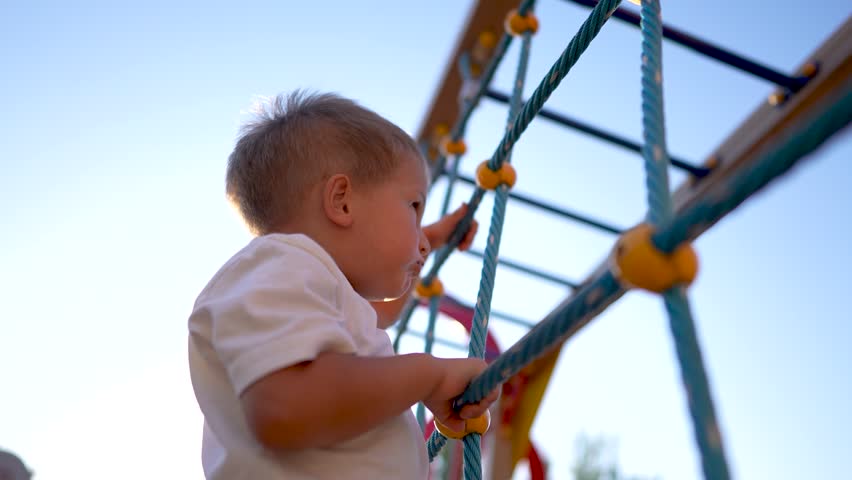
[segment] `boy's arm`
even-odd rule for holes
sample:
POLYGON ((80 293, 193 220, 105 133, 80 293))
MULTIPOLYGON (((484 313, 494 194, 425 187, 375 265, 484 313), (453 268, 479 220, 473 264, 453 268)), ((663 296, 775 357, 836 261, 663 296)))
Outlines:
POLYGON ((400 414, 417 402, 424 401, 446 426, 458 428, 463 424, 461 419, 480 416, 496 398, 496 392, 478 404, 465 406, 460 413, 449 413, 452 399, 461 393, 472 378, 484 369, 486 363, 475 359, 440 359, 422 353, 387 357, 364 357, 330 352, 322 354, 312 361, 280 370, 264 377, 246 389, 241 396, 242 407, 249 426, 260 443, 270 449, 284 450, 325 447, 353 438, 400 414))

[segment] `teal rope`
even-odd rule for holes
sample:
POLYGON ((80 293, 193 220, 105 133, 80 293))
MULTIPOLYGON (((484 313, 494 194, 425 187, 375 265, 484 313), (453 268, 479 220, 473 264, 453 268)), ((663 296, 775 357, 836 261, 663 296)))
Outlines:
POLYGON ((728 193, 723 199, 714 196, 695 203, 686 208, 667 228, 661 229, 652 236, 653 243, 663 252, 672 252, 683 241, 694 237, 693 226, 701 224, 710 225, 736 208, 752 195, 765 187, 774 179, 779 177, 791 169, 798 160, 813 152, 833 135, 849 125, 852 120, 852 85, 847 85, 845 91, 814 118, 801 122, 801 127, 791 132, 785 132, 782 137, 784 140, 757 160, 749 170, 748 174, 735 177, 719 189, 728 193))
MULTIPOLYGON (((432 296, 429 301, 429 315, 428 324, 425 337, 424 353, 431 354, 434 342, 434 332, 440 304, 441 300, 441 296, 432 296)), ((417 419, 422 431, 425 429, 425 406, 421 401, 417 407, 417 419)))
POLYGON ((463 442, 463 454, 464 476, 465 480, 482 480, 481 463, 481 434, 474 433, 465 436, 462 440, 463 442))
MULTIPOLYGON (((539 84, 519 114, 515 116, 514 122, 505 134, 488 164, 492 170, 497 170, 508 156, 517 139, 529 124, 534 116, 541 108, 546 100, 576 62, 619 4, 621 0, 602 0, 592 11, 557 61, 539 84)), ((465 232, 469 229, 472 218, 484 194, 482 188, 477 188, 468 203, 468 211, 452 235, 446 247, 437 253, 432 267, 424 280, 431 281, 448 257, 451 250, 457 246, 465 232)), ((492 384, 490 389, 480 393, 477 401, 481 400, 487 393, 496 388, 498 384, 492 384)), ((429 446, 438 443, 430 437, 429 446)), ((442 436, 436 432, 431 437, 442 436)), ((430 461, 435 457, 430 454, 430 461)), ((471 389, 472 383, 465 393, 471 389)), ((472 334, 471 345, 474 342, 472 334)))
POLYGON ((666 146, 664 122, 662 82, 662 50, 661 46, 662 28, 659 0, 643 0, 641 9, 642 51, 642 66, 641 71, 643 126, 644 144, 642 148, 642 155, 645 163, 646 181, 649 208, 648 221, 655 226, 671 220, 673 212, 669 191, 668 167, 670 163, 666 146))
MULTIPOLYGON (((505 134, 489 162, 489 166, 494 170, 498 169, 518 138, 541 108, 546 100, 564 78, 617 7, 621 0, 603 0, 597 4, 557 61, 544 77, 524 106, 520 114, 516 116, 513 125, 505 134)), ((447 245, 435 255, 435 259, 424 280, 431 281, 448 258, 451 251, 458 245, 470 226, 476 209, 481 202, 484 192, 481 188, 476 188, 469 201, 467 213, 459 223, 450 238, 447 245)))
POLYGON ((441 449, 446 445, 448 438, 440 434, 437 435, 433 433, 427 441, 427 450, 430 462, 439 454, 441 449))
MULTIPOLYGON (((488 241, 483 257, 483 266, 471 330, 469 357, 484 358, 489 317, 497 266, 497 261, 505 217, 509 186, 501 185, 496 188, 496 193, 489 230, 488 241)), ((522 37, 522 42, 515 79, 513 93, 508 114, 508 125, 512 122, 521 106, 530 53, 532 32, 525 32, 522 37)), ((481 435, 474 433, 464 437, 464 471, 466 480, 481 480, 481 435)), ((505 157, 506 163, 511 160, 509 153, 505 157)))
POLYGON ((573 67, 620 3, 621 0, 603 0, 597 4, 572 40, 536 88, 518 116, 516 116, 514 122, 506 133, 489 161, 489 167, 493 170, 498 170, 505 156, 510 152, 514 144, 525 130, 550 96, 573 67))
MULTIPOLYGON (((648 222, 655 226, 671 222, 673 210, 669 188, 668 170, 669 164, 665 135, 662 82, 662 22, 659 0, 643 0, 641 11, 642 51, 642 101, 644 145, 642 151, 645 164, 648 201, 648 222)), ((695 438, 699 448, 705 478, 727 480, 730 476, 725 457, 709 384, 706 374, 691 312, 686 294, 682 287, 673 287, 664 293, 664 302, 669 315, 671 332, 675 345, 692 420, 695 438)))
MULTIPOLYGON (((789 170, 798 160, 811 153, 834 134, 852 122, 852 88, 847 88, 847 92, 837 101, 830 104, 816 119, 805 122, 779 146, 758 159, 752 168, 728 180, 720 186, 724 191, 730 191, 732 196, 720 199, 716 196, 709 196, 678 215, 671 224, 661 226, 654 238, 661 249, 665 245, 676 246, 688 238, 691 226, 703 223, 712 224, 728 213, 750 196, 789 170)), ((458 400, 459 405, 479 402, 492 390, 509 379, 531 362, 560 343, 580 326, 580 321, 588 316, 601 310, 616 297, 625 292, 609 270, 605 270, 585 283, 569 301, 550 314, 505 352, 496 358, 479 376, 474 379, 458 400)))
MULTIPOLYGON (((504 33, 501 37, 497 44, 493 55, 479 80, 479 84, 475 93, 468 99, 464 102, 462 111, 450 132, 453 142, 463 138, 469 120, 474 110, 486 92, 488 87, 514 38, 510 33, 504 33)), ((443 155, 439 155, 432 172, 433 179, 442 172, 444 168, 446 159, 443 155)), ((532 9, 536 0, 523 0, 518 7, 518 11, 522 16, 532 9)))
POLYGON ((609 271, 606 271, 575 292, 573 299, 560 310, 551 314, 532 329, 521 339, 495 359, 479 376, 474 379, 456 403, 460 405, 479 402, 491 391, 507 381, 531 362, 562 341, 563 337, 578 327, 579 320, 603 307, 604 301, 621 291, 618 283, 609 271))
MULTIPOLYGON (((450 133, 452 141, 457 141, 463 137, 469 120, 475 108, 485 93, 514 37, 508 33, 504 33, 497 45, 491 59, 480 78, 477 90, 471 98, 466 100, 462 111, 450 133)), ((423 284, 428 285, 437 276, 437 272, 446 261, 452 251, 459 243, 470 227, 474 215, 485 192, 477 188, 468 204, 468 212, 460 222, 446 247, 436 253, 433 267, 423 279, 423 284)), ((406 329, 411 315, 416 306, 416 299, 409 299, 400 317, 400 326, 393 344, 397 353, 400 340, 406 329)), ((442 208, 443 213, 447 212, 458 167, 462 156, 457 156, 448 184, 442 208)), ((446 158, 440 154, 431 173, 432 179, 443 172, 446 158)), ((518 11, 522 16, 532 9, 536 0, 524 0, 519 4, 518 11)))
POLYGON ((663 293, 665 306, 669 316, 671 333, 675 341, 676 351, 681 369, 681 375, 686 394, 695 437, 699 447, 705 479, 717 479, 724 480, 730 477, 708 381, 702 359, 693 319, 686 293, 683 287, 674 287, 663 293))
POLYGON ((412 297, 408 299, 401 312, 398 327, 397 334, 393 342, 393 346, 394 352, 398 352, 402 336, 407 329, 412 314, 417 305, 418 300, 412 296, 412 297))

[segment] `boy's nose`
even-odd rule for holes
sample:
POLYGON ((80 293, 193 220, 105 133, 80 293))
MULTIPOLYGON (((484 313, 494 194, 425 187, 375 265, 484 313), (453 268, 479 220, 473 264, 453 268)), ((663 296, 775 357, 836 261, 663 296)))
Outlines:
POLYGON ((431 246, 424 232, 421 229, 420 234, 420 244, 419 249, 421 256, 425 259, 431 251, 431 246))

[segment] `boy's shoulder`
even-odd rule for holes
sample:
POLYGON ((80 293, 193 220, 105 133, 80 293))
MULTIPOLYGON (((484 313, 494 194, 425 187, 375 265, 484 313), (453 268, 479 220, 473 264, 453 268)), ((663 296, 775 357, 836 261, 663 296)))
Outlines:
POLYGON ((244 278, 256 275, 275 275, 284 277, 313 270, 323 276, 327 274, 337 279, 342 275, 331 256, 314 240, 303 234, 283 234, 275 233, 256 237, 229 259, 213 276, 200 294, 199 298, 206 296, 217 289, 222 283, 231 284, 244 278))

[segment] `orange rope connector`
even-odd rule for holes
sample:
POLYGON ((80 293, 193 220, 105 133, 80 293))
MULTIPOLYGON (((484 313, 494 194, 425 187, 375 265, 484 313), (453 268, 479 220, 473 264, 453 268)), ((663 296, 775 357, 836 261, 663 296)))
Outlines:
POLYGON ((505 28, 507 33, 515 36, 519 36, 527 32, 536 33, 539 27, 539 22, 536 16, 531 12, 529 12, 523 16, 519 14, 517 10, 511 10, 508 14, 504 23, 505 28))
POLYGON ((438 139, 445 137, 450 131, 450 129, 448 125, 444 123, 440 123, 434 126, 433 133, 434 137, 438 139))
POLYGON ((438 278, 434 278, 429 285, 424 285, 423 280, 419 281, 415 288, 415 294, 420 298, 426 299, 434 297, 443 295, 444 291, 442 283, 438 278))
POLYGON ((485 434, 490 426, 490 413, 487 409, 484 415, 471 419, 465 420, 465 426, 463 431, 452 430, 448 427, 444 425, 437 420, 434 422, 437 430, 446 437, 452 439, 462 439, 467 435, 473 433, 477 433, 481 435, 485 434))
POLYGON ((680 244, 670 255, 661 251, 653 244, 651 237, 655 229, 649 224, 643 223, 623 233, 615 246, 610 259, 610 267, 613 274, 624 287, 634 287, 658 293, 664 292, 676 285, 690 285, 696 277, 698 269, 698 258, 690 243, 680 244))
POLYGON ((490 49, 494 48, 497 44, 497 36, 493 32, 489 30, 485 30, 480 33, 477 40, 479 45, 486 49, 490 49))
MULTIPOLYGON (((471 49, 470 54, 473 61, 471 67, 475 65, 481 70, 481 65, 487 63, 490 58, 493 51, 497 44, 498 38, 496 34, 488 29, 479 34, 476 41, 471 49)), ((475 78, 480 75, 472 72, 475 78)))
POLYGON ((477 167, 476 174, 476 179, 479 187, 488 190, 494 190, 500 185, 504 184, 511 188, 513 187, 517 179, 517 174, 513 166, 509 162, 504 162, 499 170, 495 171, 488 166, 488 161, 486 160, 477 167))
POLYGON ((463 155, 466 151, 466 145, 463 139, 453 141, 450 136, 446 136, 441 142, 440 148, 442 153, 444 156, 457 155, 463 155))

